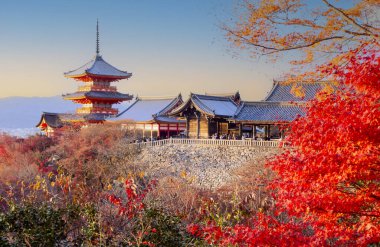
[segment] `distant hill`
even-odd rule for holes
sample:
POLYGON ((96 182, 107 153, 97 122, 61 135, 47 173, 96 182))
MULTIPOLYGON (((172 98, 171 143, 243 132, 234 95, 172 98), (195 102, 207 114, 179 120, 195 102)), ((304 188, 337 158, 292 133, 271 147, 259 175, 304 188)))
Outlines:
MULTIPOLYGON (((27 129, 34 128, 39 121, 42 112, 50 112, 67 113, 74 112, 79 105, 71 102, 72 101, 63 100, 61 96, 56 96, 52 97, 16 97, 0 98, 0 129, 6 130, 15 129, 27 129)), ((127 102, 122 103, 115 106, 121 110, 125 109, 129 103, 127 102)))
POLYGON ((16 97, 0 98, 0 128, 14 129, 19 128, 33 128, 39 122, 42 111, 51 112, 74 112, 76 107, 74 103, 64 100, 59 96, 55 96, 53 97, 16 97))

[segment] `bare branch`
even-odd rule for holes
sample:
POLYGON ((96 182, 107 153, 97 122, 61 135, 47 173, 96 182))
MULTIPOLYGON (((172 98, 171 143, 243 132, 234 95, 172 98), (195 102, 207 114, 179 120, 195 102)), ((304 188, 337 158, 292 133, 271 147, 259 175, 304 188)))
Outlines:
POLYGON ((248 44, 258 47, 265 49, 272 50, 278 50, 277 48, 271 47, 266 46, 251 42, 251 41, 243 36, 237 34, 231 30, 230 30, 227 28, 223 28, 224 30, 233 35, 243 40, 248 44))
POLYGON ((271 50, 271 52, 265 53, 263 53, 263 55, 267 55, 272 54, 277 52, 294 50, 299 49, 306 48, 317 44, 323 42, 335 39, 342 39, 345 37, 343 36, 333 36, 320 39, 317 39, 312 42, 306 44, 288 47, 286 48, 280 48, 272 47, 256 43, 254 43, 245 37, 235 33, 235 32, 227 28, 222 28, 226 31, 238 38, 242 39, 245 43, 250 45, 268 50, 271 50))
POLYGON ((376 37, 376 35, 374 35, 372 31, 362 25, 361 25, 358 23, 353 19, 346 14, 340 9, 336 7, 330 3, 326 0, 322 0, 322 1, 336 12, 340 14, 345 20, 351 23, 358 28, 365 31, 369 36, 373 36, 376 37))

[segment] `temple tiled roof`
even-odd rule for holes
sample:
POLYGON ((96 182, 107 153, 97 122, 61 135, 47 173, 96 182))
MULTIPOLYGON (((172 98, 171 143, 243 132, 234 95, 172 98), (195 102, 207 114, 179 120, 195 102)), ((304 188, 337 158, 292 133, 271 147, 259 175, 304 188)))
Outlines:
POLYGON ((39 122, 36 126, 36 127, 40 127, 43 123, 46 123, 46 125, 52 128, 58 128, 63 126, 63 125, 58 113, 54 113, 44 112, 43 113, 39 122))
POLYGON ((55 113, 43 112, 40 122, 35 126, 40 128, 41 124, 46 123, 46 125, 52 128, 58 128, 62 127, 65 123, 73 122, 94 121, 104 121, 106 117, 104 114, 93 113, 89 114, 82 114, 62 113, 55 113))
POLYGON ((128 94, 124 94, 117 92, 97 91, 85 91, 83 92, 77 92, 70 94, 63 95, 63 98, 66 99, 72 100, 73 99, 80 99, 84 98, 93 99, 103 99, 110 100, 114 99, 117 101, 121 101, 128 100, 132 99, 132 96, 128 94))
POLYGON ((237 107, 236 103, 232 101, 233 100, 229 97, 215 96, 195 94, 191 94, 189 99, 184 103, 173 111, 170 115, 175 115, 181 112, 187 108, 192 103, 198 110, 207 115, 213 116, 213 117, 217 116, 222 117, 232 117, 236 111, 237 107))
POLYGON ((305 110, 303 106, 298 104, 293 103, 281 102, 265 102, 262 101, 258 102, 243 102, 236 112, 232 120, 244 122, 265 123, 283 122, 282 121, 288 122, 293 120, 297 117, 305 114, 305 110))
POLYGON ((86 75, 99 76, 103 76, 116 77, 121 79, 128 78, 132 76, 132 73, 128 73, 127 71, 122 71, 116 68, 108 63, 99 55, 96 56, 96 57, 84 65, 77 69, 64 73, 65 77, 80 77, 86 75))
POLYGON ((265 99, 265 101, 307 101, 313 99, 320 90, 324 88, 324 87, 328 82, 301 83, 296 83, 297 88, 298 86, 302 92, 303 90, 303 95, 300 97, 295 96, 292 92, 292 88, 295 84, 291 84, 282 82, 275 82, 272 89, 271 90, 265 99))
POLYGON ((172 98, 140 98, 138 97, 127 109, 123 111, 119 114, 117 116, 114 120, 132 120, 138 122, 145 122, 158 120, 166 122, 179 122, 176 119, 171 117, 169 118, 165 115, 169 112, 175 107, 183 102, 181 95, 176 96, 178 97, 172 98))

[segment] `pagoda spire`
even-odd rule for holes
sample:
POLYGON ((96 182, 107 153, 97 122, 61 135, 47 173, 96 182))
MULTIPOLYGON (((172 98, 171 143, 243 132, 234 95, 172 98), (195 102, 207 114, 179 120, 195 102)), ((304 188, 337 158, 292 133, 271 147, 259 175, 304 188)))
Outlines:
POLYGON ((97 18, 96 36, 96 55, 99 56, 99 23, 97 18))

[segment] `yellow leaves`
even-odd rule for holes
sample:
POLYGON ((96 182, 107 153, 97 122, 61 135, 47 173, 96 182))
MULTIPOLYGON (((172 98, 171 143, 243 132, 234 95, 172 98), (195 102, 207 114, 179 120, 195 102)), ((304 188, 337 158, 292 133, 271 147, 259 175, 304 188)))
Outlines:
POLYGON ((195 177, 193 176, 189 176, 185 170, 183 170, 182 172, 181 170, 180 177, 182 178, 188 182, 190 184, 194 182, 195 181, 195 177))
POLYGON ((251 29, 247 26, 245 27, 244 28, 241 33, 242 36, 249 36, 251 33, 251 29))
POLYGON ((301 98, 305 97, 305 89, 301 86, 303 85, 300 85, 294 84, 291 89, 291 93, 295 96, 301 98))
POLYGON ((48 178, 51 179, 54 175, 54 173, 53 172, 49 172, 48 174, 48 178))
POLYGON ((342 60, 343 59, 339 56, 334 57, 333 59, 331 59, 330 63, 333 65, 339 65, 342 60))
POLYGON ((324 100, 327 96, 335 91, 335 90, 331 85, 330 83, 326 83, 323 87, 319 94, 317 94, 316 98, 319 100, 324 100))
POLYGON ((322 92, 330 94, 334 92, 334 88, 328 83, 326 83, 323 88, 322 91, 322 92))
POLYGON ((360 2, 362 3, 359 3, 355 6, 351 8, 344 11, 345 14, 353 17, 359 17, 363 14, 362 13, 364 2, 360 2))
POLYGON ((37 182, 33 184, 32 189, 35 190, 39 190, 41 186, 41 181, 37 181, 37 182))
POLYGON ((110 184, 107 185, 107 190, 112 190, 113 186, 110 184))
POLYGON ((293 65, 301 65, 308 64, 314 61, 314 52, 311 50, 306 50, 305 53, 306 54, 304 59, 300 60, 296 60, 289 62, 293 65))

